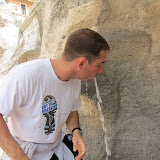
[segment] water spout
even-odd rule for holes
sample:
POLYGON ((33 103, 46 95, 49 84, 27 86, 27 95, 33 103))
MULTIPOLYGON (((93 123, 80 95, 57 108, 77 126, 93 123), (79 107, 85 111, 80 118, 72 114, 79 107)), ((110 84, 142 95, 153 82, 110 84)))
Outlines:
POLYGON ((100 104, 102 103, 102 100, 100 96, 99 89, 98 87, 96 78, 94 78, 94 81, 96 89, 97 99, 98 99, 97 103, 98 109, 100 113, 100 118, 103 130, 105 134, 104 139, 106 146, 106 151, 107 155, 106 160, 108 160, 108 156, 111 156, 111 151, 110 151, 107 139, 107 129, 104 125, 104 118, 101 108, 100 104))
POLYGON ((85 89, 86 93, 86 96, 88 96, 88 82, 85 82, 86 90, 85 89))

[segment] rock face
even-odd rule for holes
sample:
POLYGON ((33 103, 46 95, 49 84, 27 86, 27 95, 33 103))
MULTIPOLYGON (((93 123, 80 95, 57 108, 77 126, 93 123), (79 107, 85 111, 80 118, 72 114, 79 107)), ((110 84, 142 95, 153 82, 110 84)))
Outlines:
POLYGON ((33 7, 32 11, 29 16, 26 20, 21 27, 21 28, 16 27, 17 13, 17 9, 15 5, 11 4, 6 4, 5 0, 0 0, 0 39, 1 37, 0 46, 0 59, 0 77, 1 77, 9 71, 14 65, 30 60, 37 58, 38 58, 40 50, 41 39, 40 38, 39 27, 36 16, 35 15, 35 11, 33 7))
MULTIPOLYGON (((102 103, 100 104, 101 112, 99 112, 98 107, 95 102, 97 101, 96 89, 94 81, 91 81, 87 84, 83 83, 82 94, 88 96, 82 97, 83 106, 80 112, 80 120, 87 146, 87 153, 84 160, 115 160, 158 160, 160 156, 160 100, 159 96, 160 86, 160 47, 159 43, 160 31, 160 0, 145 0, 141 1, 135 0, 126 0, 120 1, 108 0, 84 0, 80 1, 76 0, 65 1, 55 0, 42 1, 37 1, 30 14, 20 29, 19 44, 14 54, 14 62, 12 65, 36 58, 57 57, 62 53, 67 36, 73 31, 82 28, 90 28, 100 33, 109 43, 111 50, 104 65, 104 70, 103 74, 97 77, 97 81, 102 103), (111 152, 111 156, 107 157, 107 147, 111 152), (102 114, 104 118, 104 122, 101 116, 102 114)), ((0 47, 0 56, 5 51, 4 47, 0 47)))
POLYGON ((114 127, 114 131, 111 143, 111 148, 112 154, 111 159, 121 159, 125 160, 130 159, 142 159, 146 160, 153 159, 159 159, 160 153, 160 126, 159 128, 160 120, 160 99, 158 95, 160 88, 159 78, 160 72, 160 66, 159 57, 160 59, 159 45, 160 23, 158 20, 160 17, 160 1, 133 1, 124 1, 120 4, 114 1, 106 3, 106 1, 102 4, 106 6, 102 11, 99 20, 99 31, 108 39, 111 46, 111 52, 108 56, 108 60, 104 67, 104 76, 106 79, 105 85, 110 87, 108 91, 104 90, 103 82, 99 80, 99 84, 101 93, 106 101, 103 111, 106 116, 106 124, 107 122, 107 117, 111 115, 115 118, 110 118, 114 127), (112 114, 112 108, 116 110, 112 114))
POLYGON ((8 6, 4 0, 0 0, 0 65, 0 73, 4 71, 6 65, 7 67, 10 62, 12 56, 15 51, 17 45, 18 37, 18 33, 19 29, 17 28, 15 24, 16 20, 16 6, 11 4, 9 5, 8 6))

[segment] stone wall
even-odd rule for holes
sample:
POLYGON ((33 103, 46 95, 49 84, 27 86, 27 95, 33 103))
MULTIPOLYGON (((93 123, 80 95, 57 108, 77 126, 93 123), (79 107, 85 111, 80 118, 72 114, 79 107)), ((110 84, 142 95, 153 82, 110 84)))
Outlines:
MULTIPOLYGON (((87 153, 84 160, 115 160, 158 160, 160 156, 160 100, 159 96, 160 86, 160 47, 159 43, 160 39, 160 0, 125 0, 121 1, 109 0, 71 0, 67 1, 61 0, 42 0, 36 2, 31 13, 20 29, 19 44, 14 55, 15 59, 12 65, 36 58, 57 57, 62 53, 67 36, 73 31, 82 28, 90 28, 100 33, 108 42, 111 49, 108 54, 107 61, 104 65, 104 70, 103 74, 97 77, 98 88, 102 102, 97 105, 98 100, 94 81, 82 84, 82 102, 83 106, 80 110, 80 120, 82 128, 84 131, 84 136, 87 146, 87 153), (111 156, 107 156, 111 150, 111 156)), ((3 48, 0 48, 0 52, 3 52, 3 48)))
MULTIPOLYGON (((41 1, 42 8, 40 7, 38 13, 39 17, 42 41, 41 50, 43 55, 52 57, 60 55, 64 46, 66 38, 71 32, 77 29, 87 27, 95 30, 104 36, 111 46, 111 50, 108 56, 107 62, 104 66, 104 71, 103 75, 99 76, 97 80, 103 103, 101 105, 105 121, 104 123, 107 129, 107 139, 112 155, 108 158, 112 160, 142 159, 146 160, 153 159, 158 159, 160 152, 159 153, 160 135, 160 121, 159 117, 160 113, 160 100, 158 95, 160 87, 159 80, 160 69, 159 58, 159 38, 160 30, 159 25, 160 11, 159 13, 160 3, 158 0, 142 0, 144 1, 130 0, 117 1, 111 0, 107 1, 103 0, 69 1, 55 1, 41 1)), ((90 154, 90 158, 86 157, 86 159, 97 159, 95 155, 103 155, 101 159, 106 159, 106 155, 105 151, 107 147, 103 137, 99 144, 100 151, 94 148, 95 154, 90 154)), ((88 136, 89 135, 99 135, 96 129, 94 133, 87 130, 87 118, 82 115, 82 127, 88 133, 87 144, 96 140, 88 136)), ((92 81, 88 85, 88 96, 96 102, 95 85, 92 81)), ((85 113, 88 114, 93 110, 86 110, 87 106, 83 108, 85 113)), ((83 94, 86 90, 86 84, 83 84, 83 94)), ((91 122, 90 125, 96 128, 96 124, 91 122)), ((93 111, 98 114, 98 109, 93 111)), ((104 132, 102 128, 100 132, 104 132)), ((88 144, 88 152, 90 150, 88 144)), ((101 117, 99 116, 97 120, 101 117)))
POLYGON ((151 0, 136 1, 129 0, 131 1, 122 1, 120 4, 116 1, 108 1, 108 4, 103 0, 103 6, 106 6, 102 10, 99 20, 98 30, 109 40, 111 47, 111 52, 108 56, 108 60, 104 67, 104 75, 106 79, 106 85, 110 87, 106 92, 104 89, 103 82, 99 81, 99 86, 102 86, 101 92, 106 102, 103 110, 106 117, 106 124, 107 122, 107 117, 111 115, 115 117, 112 120, 114 134, 111 140, 111 146, 112 154, 111 159, 121 159, 125 160, 130 159, 139 159, 148 160, 152 159, 156 160, 159 159, 160 153, 160 126, 159 128, 160 120, 160 100, 158 94, 160 87, 159 79, 160 73, 160 61, 159 63, 160 55, 159 49, 160 21, 158 20, 160 17, 160 2, 151 0), (114 102, 109 97, 115 97, 117 103, 115 108, 114 102), (116 109, 113 113, 111 108, 116 109))
POLYGON ((6 0, 0 0, 0 76, 2 75, 1 73, 5 71, 9 64, 12 56, 14 53, 16 49, 18 38, 18 34, 19 30, 16 26, 15 24, 16 22, 16 6, 11 4, 7 5, 5 1, 6 0))
POLYGON ((0 77, 3 77, 3 75, 7 74, 10 69, 15 65, 26 61, 34 59, 39 57, 40 53, 41 45, 41 39, 39 31, 39 24, 37 18, 37 14, 36 10, 37 10, 39 4, 38 1, 32 6, 32 10, 30 11, 30 15, 26 18, 24 22, 20 27, 20 28, 16 27, 17 13, 16 9, 17 7, 15 5, 11 4, 6 4, 4 0, 0 0, 0 5, 1 3, 0 10, 0 25, 1 23, 0 30, 0 35, 1 39, 0 44, 0 73, 0 77))

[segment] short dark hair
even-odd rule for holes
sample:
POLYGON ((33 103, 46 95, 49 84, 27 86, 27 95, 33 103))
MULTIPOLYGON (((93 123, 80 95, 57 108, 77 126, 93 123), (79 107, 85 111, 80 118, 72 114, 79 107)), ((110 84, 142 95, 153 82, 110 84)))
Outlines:
POLYGON ((97 58, 98 58, 99 54, 101 50, 108 50, 110 49, 108 44, 104 38, 96 32, 90 29, 86 28, 87 29, 81 29, 74 32, 68 37, 64 50, 62 55, 65 60, 67 61, 71 61, 77 58, 82 56, 86 57, 90 64, 91 63, 97 58))

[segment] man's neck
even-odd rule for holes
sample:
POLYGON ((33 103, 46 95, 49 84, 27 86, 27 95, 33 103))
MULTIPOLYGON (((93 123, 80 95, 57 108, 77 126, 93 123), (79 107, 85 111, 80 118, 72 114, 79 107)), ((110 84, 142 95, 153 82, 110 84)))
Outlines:
POLYGON ((63 58, 60 58, 56 59, 50 59, 51 64, 54 71, 56 75, 59 79, 63 81, 67 81, 71 79, 73 79, 74 72, 73 68, 74 68, 72 63, 71 62, 67 62, 62 59, 63 58))

